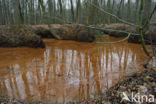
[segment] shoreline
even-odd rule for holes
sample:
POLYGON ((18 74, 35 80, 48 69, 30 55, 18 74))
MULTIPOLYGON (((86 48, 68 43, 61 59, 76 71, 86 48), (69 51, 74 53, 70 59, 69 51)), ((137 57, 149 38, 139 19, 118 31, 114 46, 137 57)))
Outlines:
POLYGON ((132 74, 125 77, 125 79, 124 79, 114 86, 108 89, 103 95, 96 99, 87 99, 81 102, 71 102, 68 104, 138 104, 134 102, 130 102, 126 100, 124 100, 122 102, 123 94, 122 96, 123 91, 132 101, 131 96, 131 94, 134 93, 134 95, 138 93, 143 93, 147 95, 153 95, 155 99, 155 102, 152 103, 144 102, 141 104, 155 104, 156 102, 156 68, 153 68, 149 69, 145 69, 145 70, 141 72, 137 72, 132 74))

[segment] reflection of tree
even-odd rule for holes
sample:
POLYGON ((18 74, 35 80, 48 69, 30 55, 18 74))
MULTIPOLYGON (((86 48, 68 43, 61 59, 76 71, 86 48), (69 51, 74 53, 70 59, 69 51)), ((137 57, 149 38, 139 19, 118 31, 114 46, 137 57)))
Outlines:
POLYGON ((28 96, 32 95, 29 93, 32 93, 28 84, 27 85, 28 82, 27 77, 25 72, 23 72, 22 77, 26 90, 26 95, 28 96))

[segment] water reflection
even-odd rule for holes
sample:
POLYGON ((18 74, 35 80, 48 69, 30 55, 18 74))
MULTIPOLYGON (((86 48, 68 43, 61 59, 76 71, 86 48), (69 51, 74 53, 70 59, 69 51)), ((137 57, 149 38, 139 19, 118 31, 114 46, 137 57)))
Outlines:
POLYGON ((44 50, 32 49, 14 49, 10 50, 4 49, 0 49, 1 50, 5 50, 1 53, 0 70, 0 93, 12 97, 27 100, 31 102, 36 101, 42 101, 48 103, 58 103, 67 102, 71 100, 79 101, 86 98, 96 97, 115 84, 127 74, 142 69, 141 65, 140 65, 145 56, 141 49, 141 46, 132 44, 122 43, 110 45, 111 44, 104 45, 83 43, 71 42, 52 40, 52 42, 47 42, 48 47, 44 50), (1 75, 7 66, 10 72, 1 76, 1 75), (29 56, 27 53, 29 50, 29 56), (12 58, 15 60, 10 60, 12 58))

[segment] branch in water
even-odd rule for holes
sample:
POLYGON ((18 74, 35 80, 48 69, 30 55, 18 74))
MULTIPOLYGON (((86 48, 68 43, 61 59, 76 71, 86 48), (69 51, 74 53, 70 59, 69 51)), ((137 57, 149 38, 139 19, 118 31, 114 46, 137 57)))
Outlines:
POLYGON ((128 40, 131 35, 131 33, 129 33, 127 37, 121 40, 112 42, 97 42, 95 43, 107 44, 113 44, 123 42, 127 40, 128 40))

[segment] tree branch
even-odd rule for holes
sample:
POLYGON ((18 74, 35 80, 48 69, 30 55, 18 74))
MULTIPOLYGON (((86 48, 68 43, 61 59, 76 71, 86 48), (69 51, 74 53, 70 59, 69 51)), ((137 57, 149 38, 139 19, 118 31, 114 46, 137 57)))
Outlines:
POLYGON ((130 33, 133 35, 140 35, 138 34, 126 31, 118 30, 111 29, 105 28, 99 28, 91 26, 81 25, 82 26, 89 28, 90 28, 103 31, 115 31, 125 33, 129 34, 130 33))
POLYGON ((127 40, 127 38, 128 40, 131 35, 131 33, 129 33, 128 36, 121 40, 112 42, 97 42, 95 43, 107 44, 113 44, 123 42, 127 40))
POLYGON ((146 47, 144 40, 143 33, 143 29, 142 24, 143 26, 142 19, 143 5, 143 0, 141 0, 140 8, 139 13, 138 19, 139 21, 139 31, 141 42, 141 46, 142 44, 143 49, 147 56, 151 57, 151 56, 146 47))
POLYGON ((117 16, 106 11, 100 8, 93 4, 89 2, 88 3, 101 11, 107 14, 112 16, 113 17, 114 17, 121 22, 126 23, 124 24, 130 25, 136 27, 140 27, 138 25, 128 22, 122 19, 117 16))

